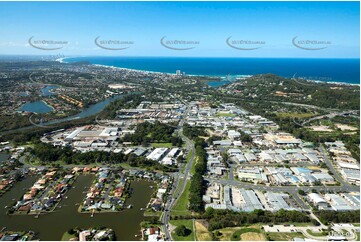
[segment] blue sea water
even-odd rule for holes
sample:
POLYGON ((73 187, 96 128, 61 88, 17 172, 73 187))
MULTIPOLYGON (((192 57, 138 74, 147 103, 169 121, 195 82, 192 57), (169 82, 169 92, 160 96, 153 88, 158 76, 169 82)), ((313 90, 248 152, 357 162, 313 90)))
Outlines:
POLYGON ((192 75, 224 76, 228 75, 251 75, 271 73, 288 78, 293 77, 322 81, 333 82, 341 82, 355 84, 360 84, 360 59, 328 59, 284 58, 223 58, 165 57, 98 57, 76 57, 66 58, 63 62, 72 63, 82 61, 86 61, 95 64, 140 70, 170 73, 175 73, 177 69, 187 74, 192 75))

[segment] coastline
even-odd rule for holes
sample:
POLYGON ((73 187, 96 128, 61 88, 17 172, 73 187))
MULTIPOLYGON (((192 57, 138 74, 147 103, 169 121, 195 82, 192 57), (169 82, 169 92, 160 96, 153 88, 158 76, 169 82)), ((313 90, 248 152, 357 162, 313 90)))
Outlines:
MULTIPOLYGON (((137 72, 148 74, 157 74, 170 75, 174 76, 177 74, 172 73, 153 71, 144 70, 128 68, 113 66, 106 65, 102 64, 95 64, 91 63, 89 64, 95 66, 99 67, 115 69, 122 70, 137 72)), ((304 81, 317 84, 323 84, 323 83, 332 85, 349 86, 360 86, 360 84, 354 83, 331 81, 326 81, 307 79, 302 79, 300 80, 304 81)), ((208 77, 213 78, 218 77, 224 77, 228 75, 200 75, 188 74, 185 76, 196 77, 208 77)), ((77 57, 64 57, 56 59, 59 63, 64 63, 71 64, 71 62, 66 62, 65 59, 78 58, 83 57, 87 57, 85 56, 79 56, 77 57)), ((240 74, 238 75, 233 75, 237 77, 236 78, 236 79, 240 77, 251 77, 256 75, 252 75, 240 74)), ((289 79, 292 79, 292 77, 288 77, 282 76, 281 77, 289 79)), ((233 80, 228 82, 233 83, 233 80)), ((223 79, 219 82, 224 81, 223 79)), ((267 73, 262 73, 265 74, 267 73)))

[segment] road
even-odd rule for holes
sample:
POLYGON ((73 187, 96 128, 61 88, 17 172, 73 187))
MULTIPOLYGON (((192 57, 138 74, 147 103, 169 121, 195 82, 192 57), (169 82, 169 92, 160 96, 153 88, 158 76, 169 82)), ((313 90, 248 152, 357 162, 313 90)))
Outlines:
POLYGON ((173 207, 176 203, 181 194, 184 192, 188 179, 192 165, 194 161, 195 155, 195 150, 194 143, 183 134, 183 129, 182 127, 185 121, 185 119, 188 115, 189 109, 184 113, 184 114, 182 119, 179 124, 178 129, 178 133, 182 140, 186 143, 187 151, 192 154, 183 172, 179 172, 175 179, 174 185, 170 193, 171 195, 171 200, 169 197, 165 207, 162 216, 161 220, 164 228, 164 232, 166 236, 166 240, 171 240, 171 234, 169 230, 169 225, 170 213, 173 207), (182 176, 183 180, 179 180, 182 176), (180 187, 180 190, 175 188, 180 187))
POLYGON ((350 115, 355 113, 355 111, 353 110, 349 111, 335 112, 334 111, 328 114, 317 116, 311 118, 302 122, 303 123, 297 123, 294 118, 293 121, 293 122, 300 126, 303 126, 313 121, 328 118, 326 119, 331 119, 337 116, 343 116, 347 114, 350 115))
POLYGON ((333 165, 331 160, 329 159, 328 154, 328 153, 322 145, 320 147, 319 145, 319 150, 323 157, 325 162, 329 169, 333 174, 333 177, 337 180, 345 187, 350 187, 352 186, 348 183, 340 176, 338 171, 336 171, 333 165))
MULTIPOLYGON (((311 231, 315 233, 321 233, 323 229, 327 229, 327 226, 307 226, 303 227, 299 226, 291 226, 277 225, 273 225, 272 227, 268 225, 264 225, 263 227, 265 231, 265 232, 282 233, 289 233, 300 232, 307 238, 312 239, 318 241, 329 241, 329 235, 332 235, 332 233, 328 233, 330 234, 325 236, 316 236, 309 233, 308 231, 311 231)), ((351 241, 355 241, 357 237, 355 232, 354 232, 353 228, 342 228, 349 233, 345 233, 342 229, 341 231, 336 231, 340 234, 345 236, 347 240, 351 241)), ((337 230, 337 226, 332 228, 337 230)))
MULTIPOLYGON (((316 109, 324 111, 332 112, 336 111, 336 112, 341 110, 338 109, 326 108, 314 105, 306 104, 291 102, 274 101, 270 100, 263 100, 271 103, 282 104, 296 106, 308 108, 312 109, 316 109)), ((253 101, 246 98, 238 97, 223 97, 224 99, 237 100, 243 100, 248 102, 252 102, 253 101)), ((356 110, 351 110, 354 111, 358 111, 356 110)))

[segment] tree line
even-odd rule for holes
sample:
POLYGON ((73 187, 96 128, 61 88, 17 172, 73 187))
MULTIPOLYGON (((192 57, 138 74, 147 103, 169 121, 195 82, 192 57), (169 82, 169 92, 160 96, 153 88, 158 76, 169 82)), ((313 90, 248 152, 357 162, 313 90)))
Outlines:
POLYGON ((35 144, 33 148, 28 148, 29 153, 40 160, 42 165, 47 165, 58 161, 62 162, 66 164, 85 164, 85 165, 94 163, 107 164, 115 164, 126 163, 131 166, 138 167, 150 168, 154 170, 172 171, 173 169, 170 167, 161 165, 156 161, 151 160, 146 158, 147 157, 139 156, 139 157, 132 153, 126 155, 122 153, 117 153, 102 151, 91 151, 83 153, 78 151, 73 151, 71 147, 56 147, 50 144, 42 143, 40 142, 35 144))
POLYGON ((359 223, 360 219, 360 210, 348 211, 339 212, 339 211, 324 210, 320 210, 316 212, 316 215, 320 218, 321 222, 325 224, 329 224, 330 222, 337 223, 359 223))
POLYGON ((173 135, 175 129, 176 124, 172 123, 173 124, 165 124, 155 120, 155 123, 146 122, 137 124, 134 134, 126 134, 121 140, 128 142, 132 142, 133 144, 146 146, 153 142, 166 143, 171 143, 175 146, 182 146, 182 140, 178 137, 173 135))
POLYGON ((196 159, 195 172, 191 179, 191 185, 189 191, 189 209, 195 212, 204 212, 204 207, 203 196, 206 189, 206 185, 203 176, 207 170, 207 155, 204 148, 206 145, 205 140, 198 137, 194 139, 195 147, 195 155, 196 159))

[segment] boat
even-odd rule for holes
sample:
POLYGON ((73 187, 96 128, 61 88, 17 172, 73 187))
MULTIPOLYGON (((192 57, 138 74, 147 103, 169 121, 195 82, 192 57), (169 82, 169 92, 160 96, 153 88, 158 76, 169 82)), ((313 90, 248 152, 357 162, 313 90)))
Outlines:
POLYGON ((129 209, 133 207, 133 206, 134 205, 130 204, 126 207, 129 209))

